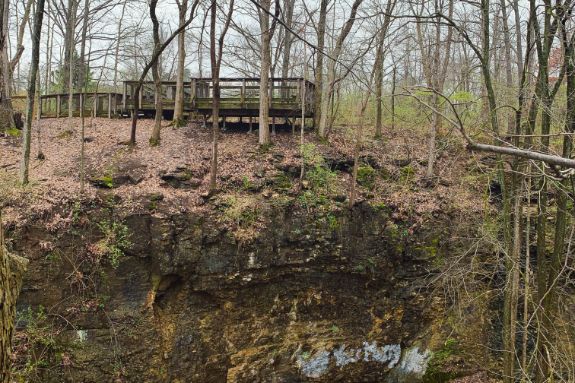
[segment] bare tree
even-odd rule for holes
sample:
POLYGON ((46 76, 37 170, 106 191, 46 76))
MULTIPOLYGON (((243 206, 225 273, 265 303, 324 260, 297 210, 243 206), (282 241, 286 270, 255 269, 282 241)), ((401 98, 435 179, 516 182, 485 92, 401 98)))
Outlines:
POLYGON ((0 27, 0 132, 3 132, 8 129, 14 127, 14 121, 12 105, 10 94, 10 66, 8 54, 8 26, 9 4, 9 0, 0 0, 0 16, 2 20, 2 24, 0 27))
POLYGON ((31 135, 35 98, 37 89, 36 88, 38 72, 40 52, 40 46, 41 34, 44 11, 45 0, 38 0, 34 17, 34 28, 32 36, 32 56, 29 80, 28 85, 26 119, 23 136, 23 142, 22 157, 20 169, 20 183, 26 185, 29 181, 29 169, 30 153, 31 135))
POLYGON ((212 151, 210 173, 210 191, 212 192, 216 190, 218 151, 219 120, 220 102, 220 87, 219 82, 220 70, 222 59, 222 54, 225 37, 229 28, 234 8, 234 0, 230 0, 229 9, 225 18, 224 25, 216 44, 216 31, 218 4, 216 0, 212 0, 211 6, 210 29, 210 56, 212 79, 212 151))
POLYGON ((327 134, 329 107, 331 101, 334 93, 336 82, 336 63, 340 56, 343 46, 345 40, 349 34, 356 20, 357 11, 363 0, 355 0, 352 5, 349 17, 343 26, 337 38, 334 48, 330 53, 330 60, 328 61, 327 72, 327 84, 323 87, 322 92, 320 123, 319 125, 318 132, 319 136, 325 138, 327 134))
POLYGON ((259 111, 259 145, 266 145, 270 143, 269 118, 270 99, 269 80, 271 61, 271 50, 270 43, 273 33, 270 23, 270 18, 269 14, 271 7, 271 0, 260 0, 261 7, 258 10, 261 34, 261 42, 260 55, 261 61, 260 72, 259 111))

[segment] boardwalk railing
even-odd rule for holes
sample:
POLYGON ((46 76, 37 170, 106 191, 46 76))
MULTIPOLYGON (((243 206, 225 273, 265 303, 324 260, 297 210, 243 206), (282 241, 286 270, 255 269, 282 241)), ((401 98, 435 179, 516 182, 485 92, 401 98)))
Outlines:
MULTIPOLYGON (((69 94, 65 93, 44 95, 40 96, 40 101, 38 108, 41 118, 60 117, 65 117, 69 116, 70 105, 72 110, 72 116, 76 117, 80 116, 80 105, 83 105, 84 115, 89 116, 94 115, 100 117, 106 117, 110 118, 115 116, 122 100, 122 94, 110 92, 93 92, 91 93, 73 93, 71 105, 70 103, 69 94)), ((25 96, 15 96, 12 98, 18 98, 25 99, 25 96)))
MULTIPOLYGON (((103 117, 126 116, 131 113, 138 81, 123 81, 123 93, 109 92, 73 93, 71 102, 67 93, 41 95, 39 108, 41 117, 67 117, 71 108, 73 116, 79 116, 82 103, 85 116, 93 115, 103 117)), ((313 117, 313 106, 315 87, 313 83, 302 78, 271 78, 267 86, 270 98, 269 109, 269 117, 301 118, 302 107, 305 111, 305 117, 313 117)), ((259 113, 260 78, 220 78, 220 116, 225 117, 257 117, 259 113)), ((209 117, 212 111, 213 84, 211 78, 194 78, 184 84, 184 112, 190 115, 209 117)), ((156 93, 154 83, 149 81, 144 83, 138 95, 140 113, 151 115, 155 113, 156 93)), ((165 118, 171 118, 175 107, 176 81, 162 81, 161 101, 165 118)))
MULTIPOLYGON (((313 105, 315 86, 312 82, 299 78, 272 78, 269 82, 268 89, 270 96, 270 117, 300 117, 304 105, 307 118, 313 116, 313 105)), ((259 111, 260 78, 220 78, 220 116, 257 116, 259 111)), ((211 115, 212 105, 213 84, 211 78, 194 78, 184 84, 184 110, 189 113, 194 113, 206 116, 211 115)), ((145 82, 139 95, 140 111, 153 111, 155 107, 155 88, 153 82, 145 82)), ((163 110, 168 111, 173 111, 175 100, 176 82, 163 81, 161 94, 163 110)), ((122 108, 122 113, 127 114, 132 109, 135 90, 137 85, 137 81, 125 81, 122 108)))

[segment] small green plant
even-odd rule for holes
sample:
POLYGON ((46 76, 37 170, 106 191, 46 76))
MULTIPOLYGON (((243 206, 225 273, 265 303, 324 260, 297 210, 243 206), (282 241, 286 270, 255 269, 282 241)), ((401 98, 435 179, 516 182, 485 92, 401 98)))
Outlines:
POLYGON ((340 224, 337 218, 334 214, 330 213, 328 213, 326 217, 327 222, 330 230, 333 231, 337 230, 340 226, 340 224))
POLYGON ((400 173, 400 181, 404 183, 408 183, 413 180, 415 173, 415 169, 410 165, 401 168, 400 173))
POLYGON ((242 178, 242 189, 245 190, 249 190, 253 187, 253 183, 251 181, 248 177, 244 175, 242 178))
POLYGON ((361 185, 365 187, 370 190, 374 190, 376 178, 376 173, 374 169, 369 165, 365 166, 359 166, 357 174, 357 182, 361 185))
POLYGON ((62 354, 62 346, 58 344, 57 340, 58 331, 50 321, 44 307, 40 306, 35 309, 29 307, 24 310, 17 312, 16 317, 17 324, 20 329, 16 335, 13 350, 14 361, 13 366, 15 381, 22 382, 37 381, 43 370, 47 368, 54 367, 58 362, 58 356, 62 354))
POLYGON ((11 128, 6 130, 5 131, 5 132, 8 136, 13 137, 20 137, 22 133, 22 131, 16 128, 11 128))
POLYGON ((104 237, 95 245, 95 252, 99 255, 105 257, 113 268, 117 268, 121 259, 124 255, 124 249, 128 248, 132 245, 130 241, 130 236, 128 227, 122 223, 114 221, 105 220, 98 223, 97 225, 104 237))
POLYGON ((71 130, 68 129, 63 131, 57 135, 57 138, 62 139, 67 139, 73 136, 74 132, 71 130))
POLYGON ((458 343, 456 339, 448 338, 445 342, 442 348, 434 352, 429 362, 427 370, 423 378, 423 382, 428 383, 432 383, 448 381, 459 376, 456 372, 446 370, 446 366, 448 361, 451 356, 457 353, 458 343))
POLYGON ((288 190, 292 188, 292 183, 291 179, 287 174, 283 173, 280 173, 275 176, 273 180, 273 184, 274 188, 281 190, 288 190))

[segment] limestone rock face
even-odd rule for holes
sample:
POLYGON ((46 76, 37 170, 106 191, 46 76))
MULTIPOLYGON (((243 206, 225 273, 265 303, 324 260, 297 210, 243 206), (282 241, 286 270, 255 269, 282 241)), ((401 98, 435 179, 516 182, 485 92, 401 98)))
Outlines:
POLYGON ((130 232, 130 244, 115 270, 92 250, 94 243, 102 244, 102 233, 90 225, 107 217, 105 209, 94 206, 78 224, 86 226, 48 230, 41 221, 11 232, 13 250, 31 260, 19 303, 19 312, 40 307, 51 308, 52 325, 59 329, 55 336, 56 344, 47 360, 51 367, 42 370, 36 381, 41 382, 349 382, 420 382, 431 355, 424 345, 438 308, 430 305, 433 295, 426 279, 432 269, 433 256, 422 256, 422 249, 428 249, 427 239, 448 235, 449 225, 436 225, 427 232, 408 234, 400 222, 393 222, 390 212, 362 204, 349 211, 337 213, 335 219, 327 220, 295 207, 270 207, 258 218, 263 222, 251 240, 238 240, 230 228, 223 226, 216 210, 210 214, 186 213, 167 215, 144 213, 125 216, 122 220, 130 232))

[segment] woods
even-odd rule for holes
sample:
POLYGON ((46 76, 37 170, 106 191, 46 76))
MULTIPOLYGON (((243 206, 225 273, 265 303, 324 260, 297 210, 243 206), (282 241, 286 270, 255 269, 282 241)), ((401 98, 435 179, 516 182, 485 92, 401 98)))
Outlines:
MULTIPOLYGON (((108 0, 0 0, 0 136, 7 141, 15 137, 19 140, 18 188, 34 187, 34 167, 41 167, 44 156, 40 142, 55 137, 41 128, 42 96, 57 95, 56 117, 67 115, 67 130, 77 146, 79 193, 84 197, 86 172, 97 168, 96 159, 88 158, 84 148, 98 129, 84 124, 87 112, 96 117, 100 94, 107 94, 108 116, 123 120, 125 140, 118 143, 125 151, 168 150, 161 136, 168 129, 186 129, 189 138, 209 127, 210 144, 203 155, 205 175, 197 176, 188 162, 170 181, 197 183, 192 189, 207 187, 197 199, 207 203, 226 187, 219 170, 235 159, 219 155, 219 142, 229 124, 250 137, 257 118, 253 147, 244 150, 264 167, 260 157, 288 136, 296 140, 299 178, 291 193, 306 201, 316 184, 330 184, 312 171, 325 168, 324 161, 309 162, 308 138, 319 145, 345 148, 346 160, 328 158, 348 187, 337 195, 352 212, 355 206, 384 192, 374 189, 361 193, 373 171, 386 180, 394 178, 370 163, 370 153, 392 143, 407 154, 392 161, 400 168, 396 183, 410 178, 415 162, 424 169, 417 184, 404 193, 423 193, 445 185, 457 187, 446 179, 451 170, 438 164, 456 151, 456 162, 468 172, 458 183, 477 176, 486 195, 486 214, 494 222, 478 241, 488 243, 494 265, 485 281, 497 310, 497 345, 491 350, 498 362, 491 374, 504 382, 575 382, 573 295, 574 176, 573 137, 575 130, 575 0, 482 0, 474 2, 443 0, 408 2, 397 0, 259 0, 231 1, 177 0, 172 1, 108 0), (154 124, 147 143, 138 138, 138 120, 153 116, 154 124), (401 135, 417 135, 426 145, 412 148, 401 135), (38 158, 31 158, 33 132, 37 132, 38 158), (425 152, 425 158, 413 161, 413 151, 425 152), (303 177, 309 166, 315 179, 303 177), (82 118, 80 127, 74 117, 76 110, 82 118), (134 81, 129 91, 122 81, 134 81), (472 172, 481 168, 481 178, 472 172)), ((3 240, 0 244, 2 383, 10 381, 10 351, 18 283, 14 280, 3 240)), ((451 279, 451 266, 429 270, 439 284, 451 279)), ((238 189, 257 189, 248 176, 238 189)), ((479 277, 471 273, 460 276, 462 285, 479 277)), ((237 222, 250 221, 251 217, 239 216, 237 222)), ((114 179, 106 173, 100 183, 114 179)), ((456 307, 458 302, 448 300, 446 305, 456 307)), ((256 178, 266 178, 260 170, 256 178)))

